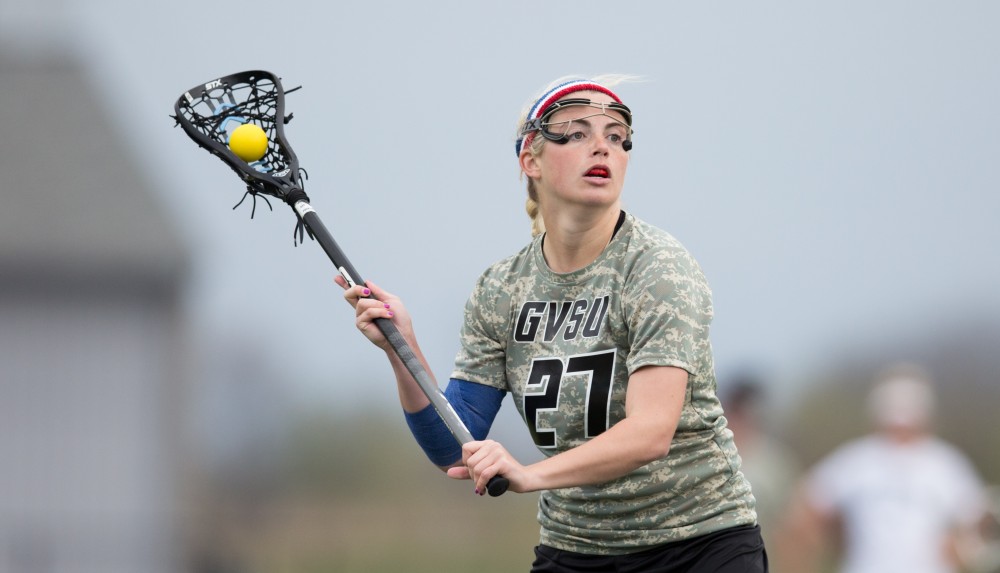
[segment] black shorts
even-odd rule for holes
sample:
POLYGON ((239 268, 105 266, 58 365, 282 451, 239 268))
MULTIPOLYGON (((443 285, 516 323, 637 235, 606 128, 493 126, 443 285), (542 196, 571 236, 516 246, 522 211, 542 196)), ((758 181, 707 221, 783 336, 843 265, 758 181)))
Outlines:
POLYGON ((768 573, 768 561, 759 526, 740 526, 686 540, 668 543, 651 549, 629 554, 608 556, 584 554, 560 550, 542 545, 535 548, 536 557, 530 573, 746 573, 768 573))

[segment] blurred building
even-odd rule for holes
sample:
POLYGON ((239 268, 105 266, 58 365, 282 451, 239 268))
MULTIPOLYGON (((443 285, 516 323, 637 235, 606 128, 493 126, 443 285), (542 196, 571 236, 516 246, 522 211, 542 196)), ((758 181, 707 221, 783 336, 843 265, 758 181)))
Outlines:
POLYGON ((185 248, 107 120, 108 115, 77 61, 50 53, 31 58, 0 43, 0 310, 0 572, 45 572, 157 573, 183 570, 182 540, 177 525, 182 454, 181 417, 186 381, 181 311, 187 264, 185 248))

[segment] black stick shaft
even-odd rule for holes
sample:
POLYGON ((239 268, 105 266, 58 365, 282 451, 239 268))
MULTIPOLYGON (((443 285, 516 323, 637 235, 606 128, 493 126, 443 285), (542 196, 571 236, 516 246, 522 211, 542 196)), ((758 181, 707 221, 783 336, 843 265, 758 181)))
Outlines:
MULTIPOLYGON (((374 321, 406 368, 458 442, 463 445, 475 439, 445 397, 436 383, 427 372, 398 329, 389 319, 379 318, 374 321)), ((364 281, 343 252, 309 203, 300 200, 293 206, 340 273, 350 286, 363 285, 364 281)), ((501 476, 494 476, 488 483, 487 490, 491 496, 499 496, 507 490, 510 482, 501 476)))

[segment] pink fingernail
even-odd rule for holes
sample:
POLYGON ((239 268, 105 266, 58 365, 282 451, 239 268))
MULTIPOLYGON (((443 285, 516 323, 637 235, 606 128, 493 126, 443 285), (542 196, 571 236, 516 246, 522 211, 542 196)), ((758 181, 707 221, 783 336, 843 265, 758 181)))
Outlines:
POLYGON ((390 311, 387 313, 389 317, 395 316, 394 315, 394 313, 390 311))
POLYGON ((384 308, 387 309, 391 308, 390 307, 390 306, 387 302, 385 305, 384 303, 384 308))
POLYGON ((478 488, 474 490, 474 493, 477 495, 481 495, 479 490, 478 488))
POLYGON ((366 297, 367 296, 371 294, 371 291, 367 288, 366 287, 363 291, 363 293, 366 297))

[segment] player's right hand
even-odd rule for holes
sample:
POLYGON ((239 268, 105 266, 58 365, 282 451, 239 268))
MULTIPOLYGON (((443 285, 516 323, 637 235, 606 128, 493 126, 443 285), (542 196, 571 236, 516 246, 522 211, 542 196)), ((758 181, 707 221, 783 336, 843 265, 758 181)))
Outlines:
POLYGON ((391 348, 387 340, 375 324, 375 319, 382 318, 392 320, 403 335, 408 341, 412 340, 412 330, 408 314, 400 299, 396 296, 382 289, 369 280, 363 285, 349 286, 344 278, 339 275, 335 277, 335 282, 345 290, 344 299, 355 308, 356 316, 355 325, 363 335, 380 348, 387 351, 391 348))

